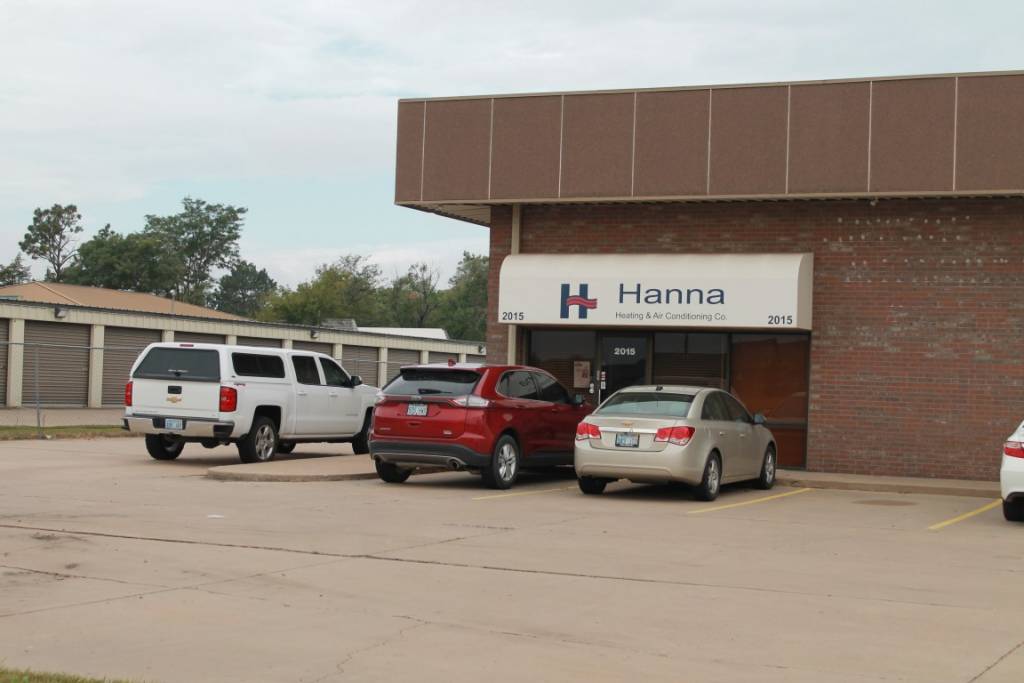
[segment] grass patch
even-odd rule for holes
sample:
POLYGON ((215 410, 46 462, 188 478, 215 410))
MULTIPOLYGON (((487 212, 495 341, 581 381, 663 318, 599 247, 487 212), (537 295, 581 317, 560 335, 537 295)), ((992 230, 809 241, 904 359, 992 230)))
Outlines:
POLYGON ((0 667, 0 683, 130 683, 119 679, 102 679, 86 678, 70 675, 34 672, 27 670, 17 670, 0 667))
MULTIPOLYGON (((78 439, 116 437, 139 436, 128 432, 119 426, 103 425, 83 425, 79 426, 64 426, 46 427, 42 429, 44 437, 55 439, 78 439)), ((17 426, 0 426, 0 441, 35 439, 38 438, 38 431, 35 426, 25 425, 17 426)), ((5 679, 0 678, 0 683, 6 683, 5 679)))

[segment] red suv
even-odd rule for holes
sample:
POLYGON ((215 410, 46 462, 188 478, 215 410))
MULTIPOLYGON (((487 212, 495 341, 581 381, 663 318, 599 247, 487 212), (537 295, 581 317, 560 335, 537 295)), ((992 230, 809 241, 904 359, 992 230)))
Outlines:
POLYGON ((580 396, 573 397, 549 373, 533 367, 465 364, 407 366, 382 391, 374 410, 370 449, 380 479, 392 483, 404 482, 415 467, 423 465, 440 466, 481 474, 486 485, 504 490, 513 485, 521 468, 572 464, 576 425, 591 411, 580 396))

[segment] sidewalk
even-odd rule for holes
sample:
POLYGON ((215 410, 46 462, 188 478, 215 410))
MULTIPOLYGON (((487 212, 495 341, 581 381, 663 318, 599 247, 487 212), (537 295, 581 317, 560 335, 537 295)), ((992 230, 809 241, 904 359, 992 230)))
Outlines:
MULTIPOLYGON (((106 425, 115 426, 120 424, 123 413, 123 408, 63 408, 41 407, 42 426, 46 427, 69 426, 101 426, 106 425)), ((23 407, 21 408, 0 408, 0 427, 17 426, 35 426, 37 418, 35 407, 23 407)))
MULTIPOLYGON (((778 470, 777 483, 783 486, 899 493, 912 493, 999 498, 999 482, 878 476, 810 472, 791 470, 778 470)), ((292 459, 265 463, 228 465, 209 468, 207 477, 220 480, 278 482, 337 481, 377 478, 373 462, 368 455, 343 455, 337 456, 292 459)), ((442 472, 447 470, 436 468, 422 473, 442 472)))

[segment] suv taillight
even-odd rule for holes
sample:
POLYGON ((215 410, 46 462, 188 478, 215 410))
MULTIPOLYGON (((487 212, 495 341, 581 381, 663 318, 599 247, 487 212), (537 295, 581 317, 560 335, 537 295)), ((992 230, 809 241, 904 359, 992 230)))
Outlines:
POLYGON ((695 432, 694 426, 677 426, 675 427, 667 427, 658 429, 655 436, 655 442, 669 442, 677 445, 684 446, 688 444, 695 432))
POLYGON ((490 406, 490 401, 479 396, 473 395, 469 395, 452 398, 451 403, 459 407, 470 408, 486 408, 490 406))
POLYGON ((1003 453, 1007 456, 1014 457, 1024 458, 1024 442, 1007 441, 1004 445, 1003 453))
POLYGON ((124 397, 124 405, 127 407, 131 407, 133 404, 133 382, 129 381, 125 386, 124 397))
POLYGON ((220 386, 219 401, 219 412, 233 412, 237 409, 238 395, 237 389, 230 387, 220 386))
POLYGON ((578 424, 576 432, 576 440, 582 440, 592 438, 600 439, 602 435, 599 427, 595 424, 584 421, 578 424))

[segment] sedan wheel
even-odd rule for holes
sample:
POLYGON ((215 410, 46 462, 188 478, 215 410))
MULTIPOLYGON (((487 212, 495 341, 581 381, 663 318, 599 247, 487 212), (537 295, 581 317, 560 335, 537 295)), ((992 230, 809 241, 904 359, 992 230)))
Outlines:
POLYGON ((770 446, 766 449, 760 474, 755 484, 757 488, 768 490, 773 487, 775 482, 777 465, 776 461, 777 459, 774 447, 770 446))
POLYGON ((708 501, 714 500, 719 494, 721 482, 721 462, 720 457, 717 452, 713 452, 708 458, 701 483, 697 488, 695 492, 697 498, 701 500, 708 501))

